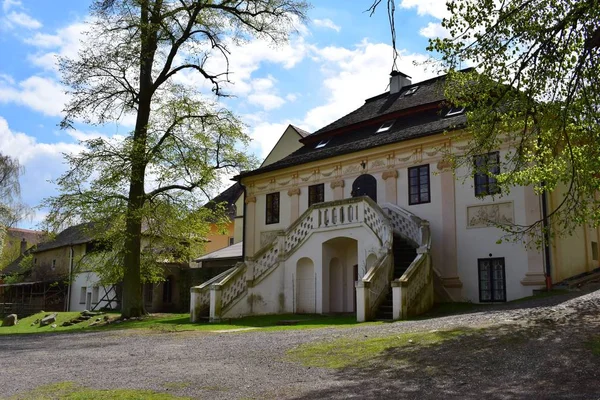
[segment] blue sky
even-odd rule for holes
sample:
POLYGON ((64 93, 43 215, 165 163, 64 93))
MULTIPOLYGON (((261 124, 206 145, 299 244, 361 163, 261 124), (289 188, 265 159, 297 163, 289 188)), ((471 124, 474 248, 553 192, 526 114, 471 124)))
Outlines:
MULTIPOLYGON (((372 18, 366 12, 371 0, 313 0, 308 22, 298 27, 298 31, 288 44, 275 47, 265 41, 255 40, 239 47, 232 47, 231 66, 233 84, 227 89, 237 97, 226 101, 226 105, 243 119, 253 140, 250 150, 260 158, 266 156, 288 124, 292 123, 311 132, 331 122, 361 105, 365 99, 385 91, 392 64, 392 54, 386 9, 382 6, 372 18)), ((21 180, 23 200, 31 206, 37 206, 43 198, 57 194, 56 186, 50 182, 66 170, 62 154, 80 151, 78 140, 93 137, 99 132, 108 136, 127 133, 129 127, 112 125, 103 127, 79 126, 77 131, 61 131, 57 126, 66 97, 56 66, 56 55, 76 57, 81 32, 84 28, 90 2, 85 0, 0 0, 0 152, 18 158, 25 170, 21 180)), ((439 21, 446 15, 445 0, 402 0, 397 3, 396 25, 398 49, 400 53, 399 69, 419 81, 437 75, 432 67, 413 64, 425 62, 429 56, 425 50, 430 37, 444 34, 439 21)), ((44 218, 45 210, 38 210, 32 220, 21 223, 21 227, 34 227, 44 218)))

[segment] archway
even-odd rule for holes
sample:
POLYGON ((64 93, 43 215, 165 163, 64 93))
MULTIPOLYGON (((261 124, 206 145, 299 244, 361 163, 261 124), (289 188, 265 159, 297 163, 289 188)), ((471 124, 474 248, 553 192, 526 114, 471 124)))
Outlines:
POLYGON ((363 174, 356 178, 352 185, 352 197, 366 196, 370 197, 373 201, 377 202, 377 182, 376 178, 371 175, 367 174, 363 174))
POLYGON ((329 266, 329 285, 330 289, 329 294, 329 300, 330 312, 335 313, 339 313, 344 311, 343 292, 344 287, 343 272, 341 263, 339 258, 335 257, 331 259, 329 266))
POLYGON ((296 276, 296 313, 315 313, 315 282, 314 265, 313 261, 309 258, 304 257, 297 261, 296 276))

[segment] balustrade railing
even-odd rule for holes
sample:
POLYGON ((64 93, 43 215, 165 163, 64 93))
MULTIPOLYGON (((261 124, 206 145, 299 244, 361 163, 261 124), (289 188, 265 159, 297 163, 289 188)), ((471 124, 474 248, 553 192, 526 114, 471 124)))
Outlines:
POLYGON ((237 267, 233 267, 218 275, 212 278, 198 286, 192 287, 190 291, 191 298, 190 303, 190 311, 191 321, 196 322, 200 320, 202 314, 210 308, 210 286, 215 283, 219 282, 234 271, 237 267))

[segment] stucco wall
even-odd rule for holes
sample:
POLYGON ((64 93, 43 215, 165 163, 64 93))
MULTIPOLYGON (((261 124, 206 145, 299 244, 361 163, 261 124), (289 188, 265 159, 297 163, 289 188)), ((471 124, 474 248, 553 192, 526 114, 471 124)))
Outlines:
POLYGON ((205 255, 212 252, 229 246, 229 238, 234 238, 234 222, 232 221, 224 227, 224 234, 221 230, 216 224, 211 224, 210 232, 207 236, 208 242, 206 243, 205 248, 205 255))
MULTIPOLYGON (((109 305, 106 301, 100 301, 105 295, 107 291, 111 291, 109 295, 110 298, 114 297, 114 292, 111 288, 100 285, 100 280, 97 274, 93 272, 83 272, 74 277, 71 287, 70 300, 70 306, 69 311, 84 311, 89 305, 91 310, 95 305, 97 310, 109 305), (87 304, 88 297, 89 295, 89 304, 87 304)), ((117 304, 113 302, 111 307, 115 307, 117 304)))
POLYGON ((301 147, 302 145, 299 141, 301 138, 299 134, 289 125, 272 150, 267 156, 263 162, 261 166, 266 166, 280 160, 293 152, 301 147))
MULTIPOLYGON (((34 280, 48 280, 56 278, 68 276, 69 272, 71 258, 70 257, 71 245, 34 253, 33 256, 34 260, 33 277, 34 280)), ((72 246, 74 254, 73 259, 73 267, 76 271, 78 262, 85 254, 85 244, 81 244, 72 246)))

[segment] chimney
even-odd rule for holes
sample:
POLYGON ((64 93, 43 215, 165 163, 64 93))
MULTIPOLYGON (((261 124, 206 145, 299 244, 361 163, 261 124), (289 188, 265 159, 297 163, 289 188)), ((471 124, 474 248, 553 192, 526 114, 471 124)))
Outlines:
POLYGON ((411 84, 411 77, 399 71, 392 71, 390 74, 390 94, 394 94, 399 92, 405 87, 411 84))
POLYGON ((27 249, 27 242, 25 238, 22 238, 22 241, 20 243, 20 254, 23 255, 27 249))

